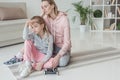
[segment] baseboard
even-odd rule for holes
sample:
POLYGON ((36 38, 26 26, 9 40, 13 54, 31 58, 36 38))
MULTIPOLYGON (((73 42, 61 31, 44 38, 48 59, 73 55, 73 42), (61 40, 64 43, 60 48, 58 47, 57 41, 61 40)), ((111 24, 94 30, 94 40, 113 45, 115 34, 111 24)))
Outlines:
POLYGON ((17 38, 17 39, 8 40, 4 41, 0 41, 0 48, 9 46, 22 43, 25 41, 21 38, 17 38))

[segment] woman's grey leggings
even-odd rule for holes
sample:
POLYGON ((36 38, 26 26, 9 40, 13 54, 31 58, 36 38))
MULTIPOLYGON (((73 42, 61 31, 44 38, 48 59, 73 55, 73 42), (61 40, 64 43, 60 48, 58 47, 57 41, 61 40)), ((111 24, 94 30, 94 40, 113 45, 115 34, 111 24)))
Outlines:
MULTIPOLYGON (((66 54, 64 55, 60 58, 59 65, 57 66, 64 67, 62 66, 67 66, 70 60, 70 51, 66 52, 68 53, 64 53, 66 54)), ((61 48, 60 48, 55 45, 54 46, 54 52, 53 50, 55 56, 58 52, 59 52, 61 48)))

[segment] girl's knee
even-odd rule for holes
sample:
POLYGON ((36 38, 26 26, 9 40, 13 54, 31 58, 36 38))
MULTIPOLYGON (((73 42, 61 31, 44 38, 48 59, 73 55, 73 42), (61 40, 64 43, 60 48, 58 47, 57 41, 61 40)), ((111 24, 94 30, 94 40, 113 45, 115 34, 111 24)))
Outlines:
POLYGON ((32 43, 32 41, 30 40, 25 40, 25 43, 32 43))
POLYGON ((25 40, 24 44, 25 42, 25 45, 32 45, 34 43, 30 40, 25 40))

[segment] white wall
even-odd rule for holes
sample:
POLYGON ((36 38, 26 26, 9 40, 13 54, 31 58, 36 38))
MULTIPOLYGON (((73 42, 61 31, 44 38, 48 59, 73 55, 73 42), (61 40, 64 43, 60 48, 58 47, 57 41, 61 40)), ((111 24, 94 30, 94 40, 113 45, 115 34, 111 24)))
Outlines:
POLYGON ((29 18, 30 18, 35 15, 39 15, 40 13, 40 0, 0 0, 0 2, 25 2, 26 3, 27 11, 28 14, 27 14, 29 18))
MULTIPOLYGON (((35 15, 40 15, 41 11, 40 4, 41 4, 41 0, 0 0, 0 2, 26 2, 27 6, 27 11, 29 19, 30 18, 35 15)), ((72 10, 74 9, 72 5, 71 4, 71 3, 81 1, 79 0, 68 0, 70 1, 66 0, 55 0, 56 4, 57 4, 60 11, 65 11, 69 9, 72 9, 68 12, 68 16, 70 20, 71 26, 72 27, 74 28, 75 27, 79 25, 79 21, 78 19, 78 23, 77 21, 74 25, 71 20, 72 20, 72 16, 76 13, 72 10)), ((84 2, 85 7, 87 5, 89 5, 90 0, 83 0, 84 2)))
MULTIPOLYGON (((81 0, 55 0, 57 5, 58 5, 59 10, 64 11, 69 10, 67 9, 71 9, 67 12, 68 14, 68 15, 72 29, 73 28, 79 27, 80 21, 79 23, 79 18, 76 23, 73 24, 72 20, 73 16, 77 13, 74 12, 74 6, 73 8, 72 3, 80 1, 81 0)), ((87 6, 90 4, 90 0, 83 0, 84 4, 82 5, 87 6)))
POLYGON ((28 13, 28 17, 30 18, 35 15, 40 15, 41 11, 40 13, 40 4, 41 0, 26 0, 28 13))

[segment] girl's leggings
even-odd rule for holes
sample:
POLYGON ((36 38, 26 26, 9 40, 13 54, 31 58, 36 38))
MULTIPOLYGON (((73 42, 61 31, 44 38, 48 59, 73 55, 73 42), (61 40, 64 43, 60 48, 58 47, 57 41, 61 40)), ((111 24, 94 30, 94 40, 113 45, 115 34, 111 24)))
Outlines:
MULTIPOLYGON (((32 41, 30 40, 25 40, 24 45, 24 53, 23 57, 24 61, 28 61, 36 63, 39 62, 44 58, 45 54, 44 54, 37 50, 32 41)), ((43 66, 43 68, 52 68, 52 62, 53 58, 50 58, 43 66)), ((33 68, 35 67, 34 65, 33 68)))

